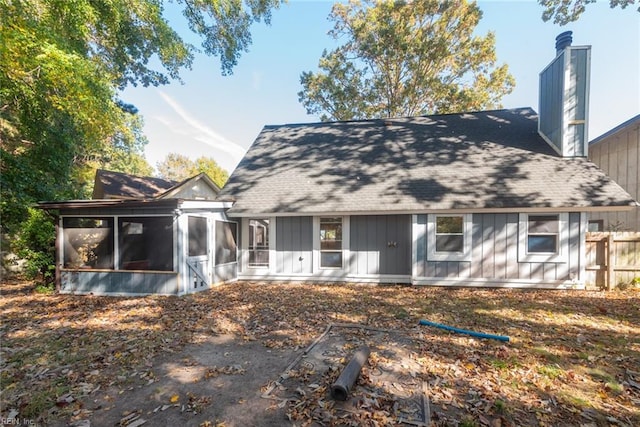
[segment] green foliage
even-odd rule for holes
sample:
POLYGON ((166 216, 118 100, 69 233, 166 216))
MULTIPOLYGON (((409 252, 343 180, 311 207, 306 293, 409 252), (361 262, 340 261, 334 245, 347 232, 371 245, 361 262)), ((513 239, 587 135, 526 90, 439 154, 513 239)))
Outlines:
MULTIPOLYGON (((0 194, 0 231, 13 239, 23 234, 22 228, 31 226, 24 220, 33 216, 28 207, 39 201, 84 198, 90 194, 96 168, 101 168, 140 175, 150 175, 152 169, 143 158, 143 148, 147 141, 142 132, 142 122, 135 110, 118 99, 118 92, 128 85, 158 86, 179 78, 180 71, 191 66, 196 47, 184 41, 170 25, 163 14, 164 2, 160 0, 0 0, 0 194)), ((279 6, 282 0, 176 0, 190 26, 201 38, 204 53, 220 56, 222 73, 228 74, 251 41, 249 30, 252 22, 269 21, 271 9, 279 6)), ((29 252, 30 262, 39 272, 47 262, 45 254, 39 261, 34 252, 29 252)))
POLYGON ((616 290, 625 291, 625 290, 634 289, 640 289, 640 277, 634 277, 633 279, 628 282, 619 282, 616 287, 616 290))
POLYGON ((500 98, 512 91, 515 82, 506 65, 496 65, 495 36, 490 32, 485 36, 473 36, 482 13, 475 3, 453 1, 419 0, 410 2, 394 1, 352 0, 348 4, 336 3, 329 17, 336 23, 330 34, 336 39, 345 38, 345 43, 331 52, 324 51, 319 62, 320 72, 303 72, 300 79, 304 90, 298 93, 299 99, 309 114, 320 114, 322 120, 344 120, 401 116, 480 110, 499 107, 500 98))
POLYGON ((53 218, 41 210, 30 208, 27 211, 27 218, 22 225, 21 230, 13 243, 12 248, 18 256, 26 261, 25 273, 29 279, 37 279, 44 284, 52 284, 55 278, 55 226, 53 218))
MULTIPOLYGON (((596 0, 538 0, 538 3, 544 7, 544 11, 541 18, 546 22, 552 19, 554 24, 558 24, 562 26, 569 24, 571 22, 577 21, 585 10, 587 5, 596 2, 596 0)), ((640 5, 639 0, 609 0, 610 9, 618 7, 624 9, 628 6, 636 4, 640 5)), ((640 12, 640 6, 636 9, 640 12)))
POLYGON ((201 156, 194 161, 183 155, 176 153, 169 153, 163 161, 158 162, 156 166, 160 177, 176 181, 181 181, 203 172, 207 174, 214 182, 218 187, 222 188, 228 179, 229 176, 227 171, 219 166, 213 158, 201 156))

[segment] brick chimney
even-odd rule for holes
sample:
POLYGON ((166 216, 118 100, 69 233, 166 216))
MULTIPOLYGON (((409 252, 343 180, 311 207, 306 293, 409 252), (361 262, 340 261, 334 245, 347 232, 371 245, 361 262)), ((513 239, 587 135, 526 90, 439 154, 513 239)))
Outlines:
POLYGON ((538 132, 554 150, 564 157, 586 157, 588 153, 588 118, 591 46, 572 46, 572 31, 562 33, 556 37, 556 56, 551 62, 540 74, 539 97, 539 111, 538 132))

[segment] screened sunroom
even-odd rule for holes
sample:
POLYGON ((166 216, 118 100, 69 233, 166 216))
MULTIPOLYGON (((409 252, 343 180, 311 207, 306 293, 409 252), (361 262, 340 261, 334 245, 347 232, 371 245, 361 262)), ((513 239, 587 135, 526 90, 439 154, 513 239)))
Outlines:
POLYGON ((42 202, 39 206, 57 215, 56 276, 59 291, 64 293, 125 295, 166 294, 181 295, 210 288, 213 284, 235 280, 237 276, 237 252, 238 230, 237 223, 227 219, 225 211, 229 206, 224 202, 172 199, 155 200, 89 200, 58 202, 42 202))

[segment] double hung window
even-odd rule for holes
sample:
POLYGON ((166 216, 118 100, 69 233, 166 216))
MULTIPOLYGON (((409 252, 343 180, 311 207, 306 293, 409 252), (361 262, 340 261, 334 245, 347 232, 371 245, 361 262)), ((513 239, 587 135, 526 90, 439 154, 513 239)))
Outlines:
POLYGON ((428 218, 428 259, 439 261, 470 261, 471 251, 472 214, 430 214, 428 218))
POLYGON ((519 227, 519 243, 518 260, 521 262, 565 262, 567 258, 568 214, 564 213, 546 214, 520 214, 519 227))

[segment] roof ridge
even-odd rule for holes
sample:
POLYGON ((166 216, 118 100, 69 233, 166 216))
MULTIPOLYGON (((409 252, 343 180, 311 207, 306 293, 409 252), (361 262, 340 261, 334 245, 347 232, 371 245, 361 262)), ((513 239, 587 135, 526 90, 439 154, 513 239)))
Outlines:
POLYGON ((418 118, 444 117, 451 116, 469 114, 485 114, 489 113, 527 110, 536 111, 531 107, 527 106, 525 107, 499 108, 488 110, 474 110, 446 113, 431 114, 408 116, 398 116, 379 118, 342 120, 330 121, 302 122, 287 123, 279 124, 265 125, 263 129, 274 129, 284 127, 322 125, 343 124, 368 123, 377 121, 394 120, 404 120, 418 118))

